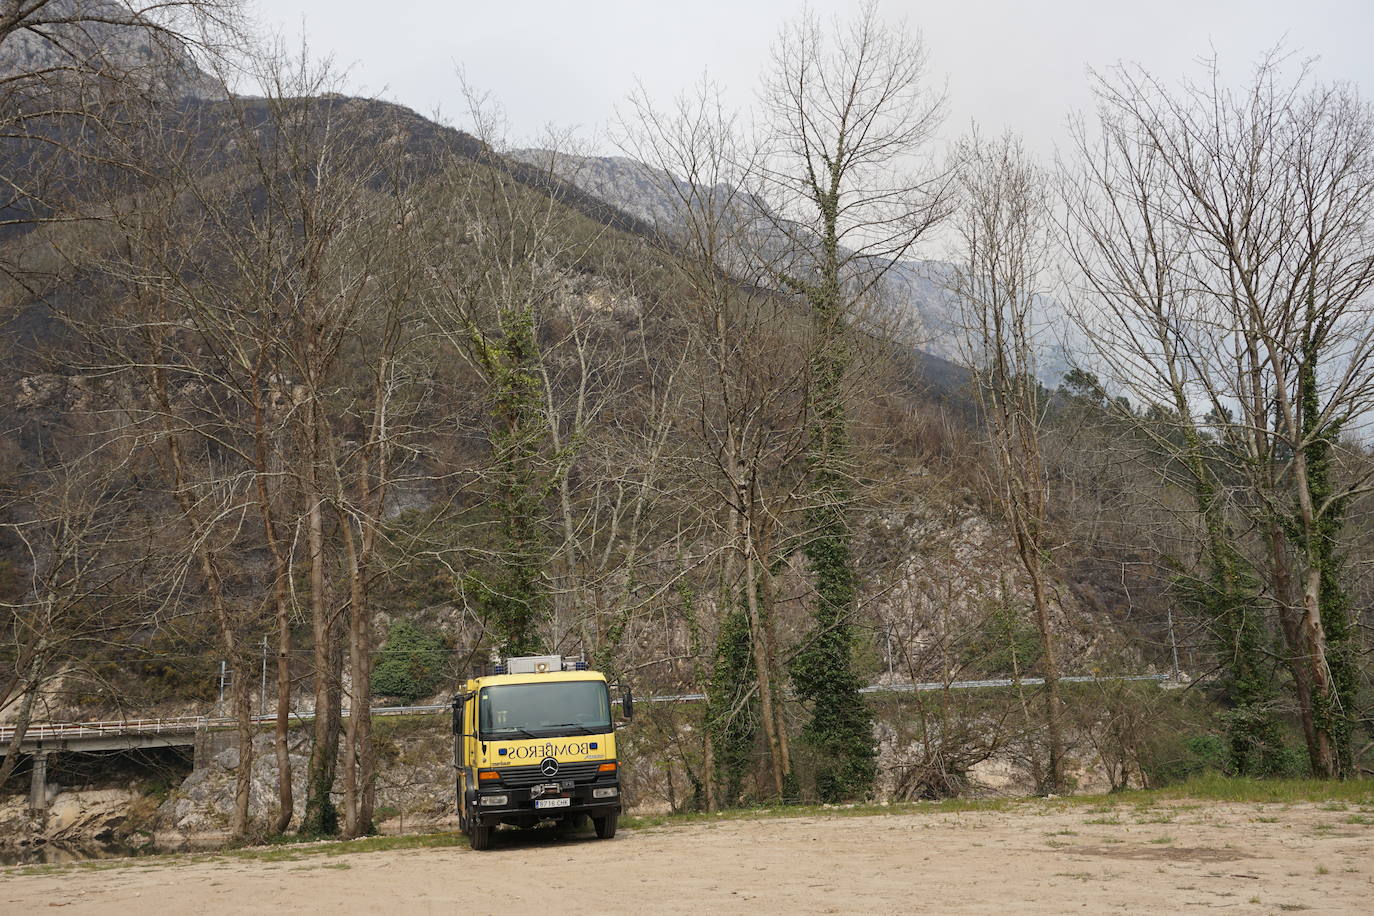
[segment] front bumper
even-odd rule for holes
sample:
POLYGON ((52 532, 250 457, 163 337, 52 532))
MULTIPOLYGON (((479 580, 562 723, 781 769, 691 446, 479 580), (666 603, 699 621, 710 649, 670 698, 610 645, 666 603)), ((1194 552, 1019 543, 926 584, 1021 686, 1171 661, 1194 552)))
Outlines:
POLYGON ((602 773, 597 770, 598 764, 565 765, 565 773, 549 777, 540 776, 536 767, 522 767, 499 770, 500 778, 484 782, 465 799, 468 817, 479 823, 524 822, 582 814, 600 817, 623 810, 619 770, 602 773), (536 800, 567 799, 567 804, 559 807, 536 807, 536 800), (504 801, 497 804, 482 804, 483 800, 494 800, 504 796, 504 801))
POLYGON ((536 799, 529 788, 485 787, 476 794, 473 805, 469 808, 470 816, 480 823, 492 823, 515 819, 523 820, 562 817, 572 814, 586 814, 596 818, 620 812, 622 805, 618 783, 597 783, 542 793, 538 798, 543 799, 568 798, 568 804, 560 807, 536 807, 536 799), (616 789, 614 797, 595 798, 593 789, 616 789), (495 798, 506 796, 505 804, 481 804, 483 798, 495 798))

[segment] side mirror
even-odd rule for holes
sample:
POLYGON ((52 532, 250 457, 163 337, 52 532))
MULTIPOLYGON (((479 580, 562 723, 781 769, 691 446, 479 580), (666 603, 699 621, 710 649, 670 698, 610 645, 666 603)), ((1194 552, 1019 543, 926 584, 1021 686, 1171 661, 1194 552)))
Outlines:
POLYGON ((622 713, 624 719, 629 720, 633 718, 633 695, 632 691, 629 687, 625 687, 622 699, 622 713))
POLYGON ((451 704, 452 712, 451 728, 454 735, 459 735, 462 731, 463 699, 460 695, 454 697, 451 704))

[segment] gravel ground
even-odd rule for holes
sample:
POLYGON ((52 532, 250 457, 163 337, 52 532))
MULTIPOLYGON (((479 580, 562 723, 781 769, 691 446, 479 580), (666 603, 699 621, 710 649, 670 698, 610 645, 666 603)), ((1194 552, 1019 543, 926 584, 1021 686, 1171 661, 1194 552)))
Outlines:
POLYGON ((1374 815, 1352 806, 1162 802, 1146 806, 1026 803, 995 811, 906 813, 879 816, 729 819, 626 830, 610 841, 546 830, 498 832, 493 850, 481 853, 454 847, 301 857, 292 861, 184 857, 55 871, 15 868, 0 871, 0 913, 38 913, 57 906, 67 913, 129 914, 192 913, 255 914, 260 912, 419 914, 682 913, 941 913, 1174 913, 1221 909, 1234 913, 1374 913, 1374 815))

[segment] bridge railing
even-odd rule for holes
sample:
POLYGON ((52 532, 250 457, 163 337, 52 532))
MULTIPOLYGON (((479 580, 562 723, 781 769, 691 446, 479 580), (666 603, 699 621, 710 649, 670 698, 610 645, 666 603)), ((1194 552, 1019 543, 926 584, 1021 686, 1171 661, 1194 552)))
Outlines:
MULTIPOLYGON (((231 717, 202 716, 169 717, 62 723, 36 723, 28 726, 22 740, 26 743, 67 739, 145 734, 181 734, 205 729, 231 727, 238 721, 231 717)), ((373 715, 387 716, 443 712, 449 709, 447 705, 404 706, 376 707, 371 710, 373 715)), ((0 750, 13 739, 17 726, 0 726, 0 750)), ((276 714, 261 714, 251 717, 256 724, 275 722, 276 714)), ((300 721, 313 720, 313 711, 301 712, 293 711, 291 718, 300 721)), ((346 718, 350 712, 346 707, 341 714, 346 718)))
MULTIPOLYGON (((205 726, 209 720, 203 716, 187 716, 144 719, 130 719, 71 723, 44 723, 29 725, 24 735, 24 741, 54 740, 72 738, 135 734, 161 734, 194 731, 205 726)), ((0 726, 0 744, 12 740, 17 726, 0 726)))

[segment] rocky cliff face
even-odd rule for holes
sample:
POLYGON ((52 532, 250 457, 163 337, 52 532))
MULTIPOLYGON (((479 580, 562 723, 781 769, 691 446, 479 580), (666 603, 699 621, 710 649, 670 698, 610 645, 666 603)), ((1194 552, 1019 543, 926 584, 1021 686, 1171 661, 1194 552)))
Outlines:
MULTIPOLYGON (((435 716, 421 722, 418 728, 409 723, 403 734, 390 733, 393 724, 384 722, 379 729, 378 756, 377 813, 379 822, 392 822, 390 826, 445 823, 453 808, 453 783, 452 754, 445 716, 435 716)), ((233 811, 236 772, 240 759, 239 748, 232 746, 220 751, 191 773, 161 806, 156 817, 157 829, 192 836, 226 831, 233 811)), ((271 734, 262 734, 254 740, 250 818, 255 824, 269 823, 277 814, 278 775, 271 734)), ((306 796, 305 778, 310 750, 309 731, 299 730, 292 735, 290 758, 292 767, 294 816, 297 823, 303 815, 306 796)), ((335 803, 342 806, 342 796, 336 792, 335 803)))
POLYGON ((94 79, 131 80, 142 90, 166 93, 176 98, 210 99, 224 95, 216 81, 203 73, 185 47, 163 22, 143 17, 136 11, 140 5, 156 9, 156 4, 125 4, 107 0, 52 0, 25 18, 25 24, 1 40, 0 47, 0 78, 26 73, 35 74, 46 83, 94 79))
POLYGON ((54 796, 45 818, 41 820, 29 814, 27 796, 14 796, 0 803, 0 850, 48 845, 81 848, 93 844, 106 844, 122 840, 121 831, 143 797, 137 791, 120 788, 61 791, 54 796))

